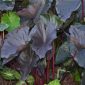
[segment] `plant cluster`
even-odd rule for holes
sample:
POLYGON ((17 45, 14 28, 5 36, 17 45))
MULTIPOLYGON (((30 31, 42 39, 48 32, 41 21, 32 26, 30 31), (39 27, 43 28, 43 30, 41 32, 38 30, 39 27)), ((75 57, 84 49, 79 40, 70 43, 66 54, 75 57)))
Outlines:
MULTIPOLYGON (((33 85, 34 81, 34 77, 30 75, 32 69, 36 67, 40 68, 41 72, 40 74, 41 76, 47 65, 47 63, 45 63, 48 54, 51 55, 51 60, 52 56, 52 50, 54 47, 56 51, 55 56, 55 66, 59 66, 60 64, 60 68, 58 68, 58 72, 56 73, 55 80, 52 81, 44 85, 61 85, 62 78, 63 74, 68 73, 74 76, 75 80, 76 81, 77 81, 82 85, 84 85, 85 78, 85 70, 84 72, 85 66, 85 57, 84 59, 85 53, 85 8, 85 0, 28 0, 30 1, 25 0, 21 0, 19 4, 18 5, 18 0, 0 0, 0 74, 4 79, 11 80, 20 80, 16 85, 26 84, 26 82, 30 84, 28 85, 33 85), (15 59, 20 66, 14 70, 8 67, 7 66, 8 63, 15 59), (70 70, 69 66, 75 66, 76 64, 76 69, 74 70, 70 70)), ((51 74, 50 77, 52 76, 51 74)))

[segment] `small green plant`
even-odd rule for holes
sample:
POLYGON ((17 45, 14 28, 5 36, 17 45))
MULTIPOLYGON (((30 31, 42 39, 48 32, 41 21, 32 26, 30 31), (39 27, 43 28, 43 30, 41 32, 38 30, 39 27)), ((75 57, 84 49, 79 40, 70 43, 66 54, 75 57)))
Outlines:
POLYGON ((60 82, 60 80, 56 79, 52 81, 47 84, 43 84, 46 85, 61 85, 60 82))
POLYGON ((16 80, 20 79, 21 76, 20 73, 15 70, 11 69, 7 67, 4 67, 1 71, 0 69, 0 74, 4 79, 9 80, 16 80))
POLYGON ((4 24, 8 25, 8 28, 6 29, 9 33, 10 32, 19 27, 20 25, 20 20, 19 16, 17 16, 15 12, 8 12, 4 14, 3 15, 1 19, 1 23, 4 24))

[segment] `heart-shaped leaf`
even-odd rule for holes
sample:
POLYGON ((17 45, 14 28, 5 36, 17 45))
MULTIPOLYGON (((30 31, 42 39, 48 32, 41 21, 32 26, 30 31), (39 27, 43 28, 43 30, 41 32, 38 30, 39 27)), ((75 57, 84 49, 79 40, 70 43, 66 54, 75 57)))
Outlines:
MULTIPOLYGON (((32 43, 32 48, 34 52, 35 50, 35 52, 39 57, 40 59, 45 57, 45 55, 47 51, 52 49, 52 45, 51 45, 53 40, 56 38, 56 28, 55 24, 54 24, 50 22, 49 22, 46 24, 45 25, 42 21, 41 24, 43 24, 43 27, 40 28, 36 25, 31 32, 30 35, 33 42, 32 43), (44 34, 45 32, 45 35, 44 35, 42 30, 45 30, 44 34)), ((39 24, 41 27, 40 23, 39 24)))
POLYGON ((5 41, 4 39, 4 43, 1 49, 1 57, 4 58, 8 58, 12 55, 17 53, 18 51, 23 50, 21 49, 25 46, 24 45, 28 44, 26 43, 30 41, 30 38, 28 37, 29 33, 29 27, 25 26, 24 28, 22 27, 21 29, 17 29, 12 32, 9 32, 7 35, 5 41))
POLYGON ((85 48, 85 25, 78 24, 76 25, 72 25, 69 30, 70 34, 70 38, 72 43, 73 43, 79 48, 85 48))
POLYGON ((81 0, 76 0, 78 1, 74 0, 56 0, 56 10, 60 18, 64 20, 65 22, 67 18, 68 19, 71 15, 72 12, 77 10, 80 6, 81 4, 81 0))
POLYGON ((71 26, 69 31, 70 33, 70 41, 76 46, 77 50, 74 58, 75 60, 80 66, 85 68, 85 61, 84 63, 85 59, 84 61, 85 57, 84 59, 85 53, 85 31, 84 27, 85 29, 85 25, 78 24, 76 25, 71 26))

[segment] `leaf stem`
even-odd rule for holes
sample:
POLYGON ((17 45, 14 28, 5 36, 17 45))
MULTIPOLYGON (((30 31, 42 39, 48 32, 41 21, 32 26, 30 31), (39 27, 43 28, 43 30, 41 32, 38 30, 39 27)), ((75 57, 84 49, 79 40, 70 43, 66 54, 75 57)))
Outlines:
POLYGON ((52 56, 52 79, 56 78, 55 77, 55 50, 54 43, 53 43, 52 56))
POLYGON ((81 0, 82 4, 82 19, 84 19, 84 0, 81 0))
POLYGON ((49 53, 47 59, 47 63, 46 74, 46 80, 48 83, 49 79, 49 74, 50 66, 49 68, 50 64, 50 60, 49 53))

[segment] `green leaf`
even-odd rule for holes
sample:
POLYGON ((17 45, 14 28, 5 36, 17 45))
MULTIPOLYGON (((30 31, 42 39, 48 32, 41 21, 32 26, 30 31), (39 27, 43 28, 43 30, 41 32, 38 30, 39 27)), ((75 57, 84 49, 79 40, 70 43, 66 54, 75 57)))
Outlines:
POLYGON ((61 85, 60 82, 61 81, 57 79, 52 81, 47 85, 61 85))
POLYGON ((56 26, 60 26, 64 23, 63 22, 58 16, 51 14, 50 15, 50 21, 54 21, 52 22, 56 24, 56 26))
POLYGON ((79 72, 76 70, 73 75, 75 80, 75 81, 79 81, 80 83, 81 80, 79 72))
POLYGON ((25 81, 20 81, 15 85, 27 85, 25 81))
POLYGON ((63 64, 65 67, 70 66, 72 64, 73 60, 74 59, 70 59, 66 60, 63 64))
POLYGON ((56 26, 60 26, 64 23, 63 22, 58 16, 51 14, 44 14, 40 16, 45 23, 49 21, 53 22, 56 26))
POLYGON ((4 79, 9 80, 13 80, 20 79, 21 76, 20 76, 19 72, 16 71, 12 69, 6 67, 4 68, 1 70, 0 69, 0 74, 4 79))
POLYGON ((9 27, 8 24, 0 24, 0 31, 3 31, 9 27))
POLYGON ((20 73, 14 70, 11 70, 14 76, 18 81, 21 77, 20 73))
POLYGON ((28 81, 26 82, 30 84, 28 85, 34 85, 34 77, 31 75, 29 75, 26 81, 28 81))
POLYGON ((6 30, 9 32, 14 30, 15 29, 20 26, 20 19, 16 14, 15 12, 9 12, 7 13, 6 13, 2 16, 1 21, 2 24, 7 24, 9 26, 6 30))

